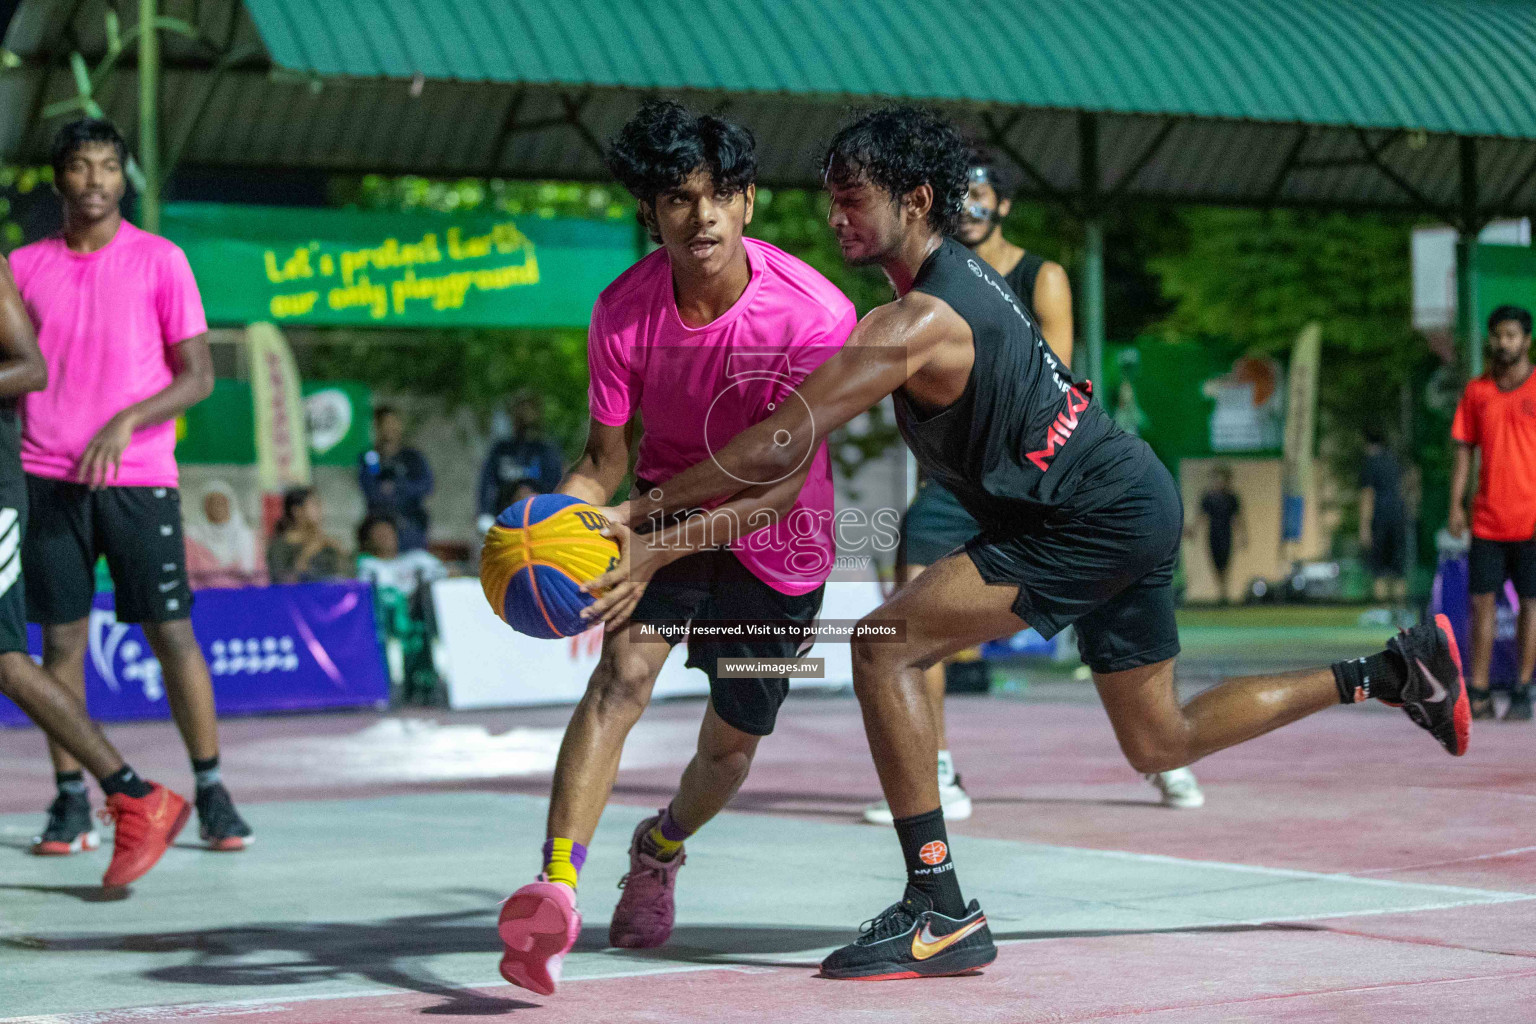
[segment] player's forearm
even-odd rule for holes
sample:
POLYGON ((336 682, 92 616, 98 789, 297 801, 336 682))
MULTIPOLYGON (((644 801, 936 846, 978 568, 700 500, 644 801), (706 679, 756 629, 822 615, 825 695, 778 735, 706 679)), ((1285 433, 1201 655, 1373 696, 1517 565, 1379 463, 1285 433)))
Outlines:
POLYGON ((596 459, 587 452, 559 485, 557 493, 568 495, 596 506, 606 506, 618 488, 628 465, 611 465, 596 459))
POLYGON ((166 388, 121 411, 118 416, 126 420, 134 431, 173 419, 211 394, 214 381, 212 362, 205 335, 182 341, 175 349, 179 363, 172 381, 166 388))
POLYGON ((645 493, 630 498, 630 522, 632 526, 671 512, 697 508, 718 497, 739 495, 753 486, 748 481, 781 479, 792 472, 796 462, 809 458, 790 446, 773 444, 775 429, 771 418, 739 434, 712 458, 697 464, 645 493))
POLYGON ((47 368, 38 348, 32 324, 3 257, 0 257, 0 398, 14 398, 26 393, 45 389, 47 382, 47 368))
POLYGON ((665 561, 670 562, 689 554, 731 544, 751 534, 782 521, 791 513, 808 474, 808 470, 797 472, 773 484, 747 488, 725 503, 706 512, 699 513, 656 533, 643 535, 639 539, 665 552, 665 561))
POLYGON ((1457 443, 1450 485, 1450 508, 1455 509, 1464 509, 1466 493, 1470 472, 1471 455, 1470 450, 1466 445, 1457 443))

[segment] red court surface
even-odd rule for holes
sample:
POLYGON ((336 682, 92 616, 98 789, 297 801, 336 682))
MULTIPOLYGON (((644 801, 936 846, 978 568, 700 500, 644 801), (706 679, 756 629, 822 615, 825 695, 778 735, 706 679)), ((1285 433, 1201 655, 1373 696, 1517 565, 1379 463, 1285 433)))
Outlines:
MULTIPOLYGON (((10 1004, 3 981, 0 1019, 92 1023, 163 1020, 384 1022, 433 1015, 511 1016, 552 1022, 909 1021, 1399 1022, 1419 1020, 1536 1021, 1536 727, 1477 722, 1469 756, 1452 760, 1398 712, 1379 706, 1331 711, 1197 764, 1208 802, 1200 811, 1168 811, 1124 762, 1089 687, 1051 686, 1023 698, 952 698, 950 744, 977 809, 971 821, 951 824, 962 879, 990 910, 1035 884, 1029 872, 989 876, 979 851, 1008 850, 1093 873, 1099 864, 1201 871, 1168 898, 1208 901, 1237 877, 1254 912, 1186 926, 1147 927, 1129 906, 1122 922, 1091 884, 1050 894, 1057 904, 1077 891, 1099 900, 1093 927, 1058 927, 1026 911, 998 931, 1001 957, 979 975, 923 982, 846 983, 815 978, 815 950, 849 939, 859 921, 840 909, 805 942, 774 943, 797 919, 771 920, 775 895, 824 862, 817 845, 775 842, 801 833, 896 845, 888 830, 851 824, 878 791, 854 702, 846 697, 794 696, 732 810, 741 815, 716 826, 783 847, 780 877, 755 877, 751 928, 736 936, 725 924, 689 929, 684 905, 673 947, 602 961, 612 879, 583 880, 583 901, 594 903, 579 950, 592 967, 548 999, 494 983, 498 947, 487 908, 443 947, 471 964, 469 984, 371 968, 366 959, 405 952, 426 932, 386 931, 346 966, 343 989, 306 991, 291 963, 264 953, 285 987, 234 999, 215 975, 178 967, 175 998, 165 998, 165 969, 120 973, 114 1005, 77 1003, 65 984, 40 1012, 36 997, 10 1004), (1293 905, 1292 877, 1392 898, 1379 907, 1356 900, 1338 913, 1293 905)), ((371 801, 448 794, 547 794, 548 767, 566 710, 419 715, 415 724, 366 714, 229 721, 225 726, 225 776, 256 819, 316 801, 337 801, 335 858, 348 857, 347 810, 371 801)), ((35 733, 5 733, 0 768, 10 782, 0 794, 0 878, 24 874, 33 884, 7 886, 40 901, 26 921, 0 911, 0 979, 10 958, 25 971, 92 970, 81 949, 133 948, 135 931, 207 945, 241 893, 197 904, 209 931, 159 924, 149 878, 121 908, 110 927, 87 927, 110 908, 83 906, 67 885, 37 885, 39 860, 25 856, 20 831, 47 801, 49 776, 35 733)), ((689 701, 654 706, 632 736, 615 803, 651 809, 666 801, 690 750, 702 705, 689 701)), ((476 820, 440 840, 444 871, 472 851, 505 870, 473 880, 480 891, 506 893, 534 872, 539 834, 506 837, 494 821, 476 820)), ((111 732, 140 771, 179 782, 186 772, 169 726, 130 726, 111 732)), ((203 883, 212 855, 176 850, 162 885, 203 883)), ((733 899, 690 862, 691 899, 713 900, 728 922, 733 899)), ((281 831, 275 829, 241 858, 283 858, 281 831)), ((895 882, 872 887, 866 917, 900 892, 895 882)))

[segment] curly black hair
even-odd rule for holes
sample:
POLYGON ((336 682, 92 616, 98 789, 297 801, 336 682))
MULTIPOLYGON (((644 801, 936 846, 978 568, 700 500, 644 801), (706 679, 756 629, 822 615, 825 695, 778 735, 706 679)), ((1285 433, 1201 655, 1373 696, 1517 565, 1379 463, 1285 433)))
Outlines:
POLYGON ((932 229, 950 235, 957 228, 968 186, 969 146, 956 127, 935 112, 910 105, 883 107, 863 115, 841 129, 831 141, 823 166, 823 179, 836 187, 867 181, 887 191, 896 202, 924 183, 931 185, 935 196, 927 218, 932 229))
POLYGON ((83 146, 95 143, 104 143, 112 145, 116 151, 119 163, 126 167, 128 156, 128 150, 124 139, 112 123, 103 119, 84 118, 65 125, 54 135, 51 147, 51 165, 57 178, 62 177, 65 165, 83 146))
POLYGON ((757 172, 755 138, 747 128, 711 115, 696 115, 674 100, 654 99, 646 102, 624 125, 609 143, 606 159, 610 171, 637 200, 653 205, 658 196, 680 186, 696 169, 707 168, 718 191, 731 196, 755 184, 757 172))
POLYGON ((1533 323, 1532 315, 1527 309, 1512 305, 1501 305, 1492 312, 1487 321, 1487 330, 1491 334, 1499 324, 1505 321, 1513 321, 1528 335, 1532 333, 1533 323))

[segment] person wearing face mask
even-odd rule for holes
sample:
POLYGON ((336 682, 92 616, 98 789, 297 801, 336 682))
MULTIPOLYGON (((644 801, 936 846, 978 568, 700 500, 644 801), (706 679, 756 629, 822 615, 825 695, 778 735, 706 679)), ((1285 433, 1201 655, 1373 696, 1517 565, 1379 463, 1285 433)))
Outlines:
POLYGON ((1478 488, 1472 502, 1469 584, 1472 608, 1469 689, 1473 718, 1494 718, 1489 678, 1494 635, 1497 592, 1510 580, 1521 602, 1517 627, 1518 676, 1504 720, 1532 719, 1531 681, 1536 668, 1536 385, 1531 358, 1532 314, 1524 308, 1507 305, 1495 309, 1488 319, 1488 371, 1469 383, 1457 407, 1451 433, 1456 443, 1447 529, 1452 536, 1465 536, 1469 527, 1465 501, 1475 447, 1481 458, 1478 488))

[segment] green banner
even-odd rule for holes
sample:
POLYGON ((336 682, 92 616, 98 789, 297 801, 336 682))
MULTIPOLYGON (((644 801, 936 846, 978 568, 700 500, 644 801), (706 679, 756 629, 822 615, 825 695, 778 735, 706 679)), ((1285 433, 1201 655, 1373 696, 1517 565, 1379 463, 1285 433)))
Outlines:
POLYGON ((371 447, 371 428, 373 412, 372 392, 366 384, 354 381, 305 381, 302 386, 309 439, 310 464, 356 467, 361 455, 371 447))
POLYGON ((1499 306, 1509 304, 1536 311, 1536 249, 1523 246, 1482 244, 1478 246, 1476 261, 1478 319, 1479 331, 1485 330, 1486 318, 1499 306))
MULTIPOLYGON (((188 410, 177 422, 177 460, 183 464, 223 464, 252 465, 256 463, 255 422, 252 388, 248 380, 216 379, 211 396, 188 410)), ((309 438, 310 465, 356 466, 360 455, 371 446, 372 394, 368 386, 358 381, 304 381, 301 387, 309 438)))
POLYGON ((185 250, 198 281, 210 323, 236 325, 266 320, 279 324, 403 328, 586 326, 597 294, 638 258, 634 224, 569 218, 539 219, 490 214, 463 215, 253 206, 206 203, 168 203, 163 211, 162 232, 185 250))

